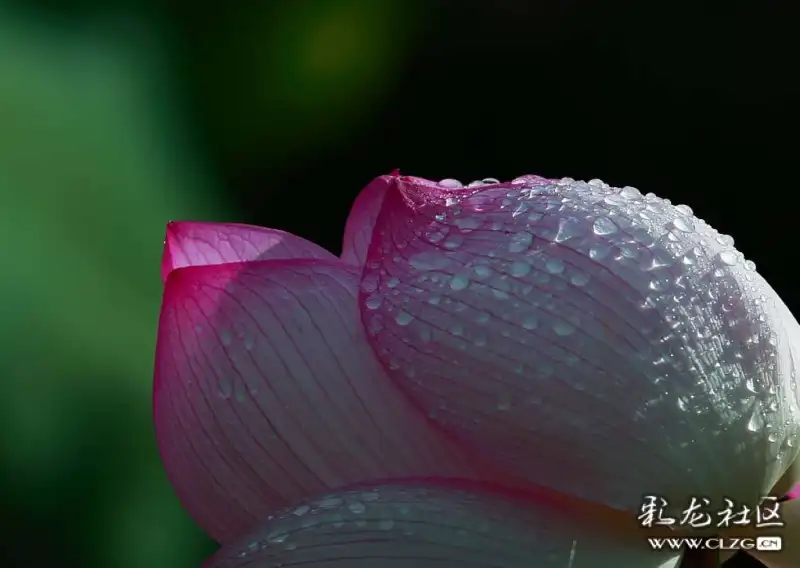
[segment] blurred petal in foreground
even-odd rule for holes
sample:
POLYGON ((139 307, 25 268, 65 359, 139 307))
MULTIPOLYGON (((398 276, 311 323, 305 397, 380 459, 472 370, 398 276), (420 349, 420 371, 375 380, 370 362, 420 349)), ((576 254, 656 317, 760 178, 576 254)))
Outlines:
POLYGON ((159 330, 154 391, 154 410, 159 447, 168 474, 189 513, 213 538, 224 542, 244 532, 274 509, 344 484, 389 477, 470 475, 471 468, 388 379, 368 346, 362 330, 356 303, 357 269, 336 261, 296 259, 187 267, 170 272, 166 286, 159 330))
POLYGON ((559 568, 675 568, 680 561, 678 552, 654 552, 645 546, 645 540, 635 535, 607 532, 602 525, 589 525, 578 518, 567 516, 558 508, 524 499, 481 491, 467 485, 462 489, 409 484, 365 487, 333 493, 316 500, 302 503, 269 519, 249 534, 225 547, 205 564, 203 568, 269 568, 296 566, 311 568, 559 568))

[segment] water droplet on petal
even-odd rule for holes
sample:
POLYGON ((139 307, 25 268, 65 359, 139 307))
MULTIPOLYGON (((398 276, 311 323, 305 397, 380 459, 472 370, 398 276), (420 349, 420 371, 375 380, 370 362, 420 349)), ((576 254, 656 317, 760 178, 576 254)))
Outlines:
POLYGON ((279 529, 272 532, 267 535, 267 542, 274 544, 282 543, 288 538, 289 534, 288 530, 283 529, 279 529))
POLYGON ((724 251, 719 254, 720 261, 727 265, 736 265, 738 260, 736 252, 732 251, 724 251))
POLYGON ((538 326, 538 319, 533 315, 526 315, 522 321, 522 327, 527 330, 535 330, 538 326))
POLYGON ((469 285, 469 278, 466 274, 460 273, 453 276, 450 281, 450 288, 457 291, 466 289, 469 285))
POLYGON ((512 234, 508 247, 509 252, 514 253, 522 252, 528 249, 533 240, 533 235, 525 231, 512 234))
POLYGON ((546 261, 545 267, 549 273, 554 274, 560 274, 564 269, 564 263, 559 259, 555 258, 551 258, 546 261))
POLYGON ((512 276, 520 278, 528 275, 531 271, 531 266, 527 262, 521 261, 516 261, 511 265, 511 269, 510 271, 512 276))
POLYGON ((693 215, 693 211, 689 206, 681 204, 676 206, 676 210, 683 215, 687 216, 691 216, 693 215))
MULTIPOLYGON (((425 271, 442 269, 450 265, 451 260, 445 256, 443 254, 431 251, 425 251, 414 254, 410 257, 409 262, 412 267, 418 270, 425 271)), ((374 289, 370 290, 364 288, 366 292, 374 291, 374 289)))
POLYGON ((610 254, 611 250, 611 246, 607 244, 603 243, 599 243, 591 246, 589 253, 590 258, 594 260, 601 260, 605 258, 610 254))
POLYGON ((573 285, 578 286, 585 286, 589 282, 590 278, 588 274, 582 271, 577 270, 570 275, 570 281, 573 285))
POLYGON ((617 232, 618 228, 616 224, 610 219, 606 217, 601 217, 596 220, 593 224, 593 231, 598 235, 604 236, 613 234, 617 232))
POLYGON ((695 229, 694 225, 690 218, 684 217, 678 217, 673 221, 673 225, 679 230, 683 232, 693 232, 695 229))
POLYGON ((573 333, 575 329, 573 325, 565 321, 559 321, 554 324, 553 329, 556 334, 560 336, 567 336, 573 333))
POLYGON ((405 326, 409 324, 413 320, 413 316, 407 312, 402 310, 398 310, 395 319, 396 323, 401 326, 405 326))
POLYGON ((366 507, 363 503, 357 502, 352 502, 348 504, 348 508, 352 513, 357 514, 362 514, 366 511, 366 507))
POLYGON ((455 189, 463 187, 463 184, 458 180, 450 178, 447 178, 439 181, 439 185, 443 187, 455 189))

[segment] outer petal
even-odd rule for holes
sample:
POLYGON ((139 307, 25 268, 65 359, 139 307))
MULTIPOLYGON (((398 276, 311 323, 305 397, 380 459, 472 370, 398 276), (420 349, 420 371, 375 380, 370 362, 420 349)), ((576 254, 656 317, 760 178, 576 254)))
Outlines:
POLYGON ((562 510, 547 505, 474 490, 455 490, 422 485, 384 485, 339 492, 299 505, 268 520, 250 534, 226 547, 205 564, 205 568, 217 568, 298 566, 336 568, 533 568, 674 568, 680 560, 676 553, 655 552, 644 547, 645 540, 637 535, 612 533, 602 527, 565 515, 562 510))
POLYGON ((165 282, 168 275, 174 269, 188 266, 209 265, 256 260, 303 258, 334 259, 335 255, 309 241, 282 231, 249 225, 228 223, 182 222, 170 222, 167 227, 162 264, 162 277, 165 282))
POLYGON ((385 195, 392 179, 396 174, 376 178, 359 194, 352 207, 346 224, 341 259, 348 263, 359 266, 363 265, 375 223, 385 195))
POLYGON ((223 542, 243 532, 274 509, 327 489, 367 479, 424 475, 471 475, 472 468, 460 460, 459 455, 391 383, 372 354, 360 325, 356 301, 357 269, 336 261, 288 260, 191 267, 172 271, 167 282, 159 329, 154 388, 154 413, 159 447, 167 472, 188 511, 211 536, 223 542))
POLYGON ((687 209, 630 188, 614 189, 599 183, 529 181, 453 191, 416 178, 398 178, 384 200, 362 278, 361 310, 373 347, 393 378, 455 436, 534 483, 623 509, 639 509, 644 494, 664 496, 682 510, 691 495, 709 496, 721 509, 723 496, 753 504, 770 490, 797 454, 798 404, 795 363, 800 355, 800 327, 772 289, 732 247, 732 239, 716 232, 687 209))

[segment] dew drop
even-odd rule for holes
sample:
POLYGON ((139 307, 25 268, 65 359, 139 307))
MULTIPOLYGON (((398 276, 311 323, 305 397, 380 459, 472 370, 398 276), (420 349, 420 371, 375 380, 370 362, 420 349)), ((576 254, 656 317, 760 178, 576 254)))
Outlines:
POLYGON ((366 511, 366 507, 363 503, 357 502, 352 502, 348 504, 348 508, 352 513, 357 514, 362 514, 366 511))
POLYGON ((591 246, 589 253, 590 258, 594 260, 601 260, 605 258, 610 254, 611 250, 611 246, 603 243, 599 243, 591 246))
MULTIPOLYGON (((409 260, 411 266, 418 270, 425 271, 442 269, 450 265, 450 259, 440 253, 429 251, 424 251, 411 256, 409 260)), ((370 290, 366 289, 364 290, 368 292, 374 291, 374 289, 370 290)))
POLYGON ((413 316, 407 312, 402 310, 398 310, 395 317, 395 321, 398 325, 402 326, 406 326, 413 320, 413 316))
POLYGON ((456 291, 465 290, 469 285, 469 277, 465 274, 461 273, 453 276, 450 281, 450 288, 456 291))
POLYGON ((560 336, 567 336, 573 333, 575 329, 573 325, 567 322, 563 321, 558 321, 553 325, 553 329, 556 334, 560 336))
POLYGON ((759 428, 760 422, 758 412, 754 411, 749 420, 746 427, 748 431, 753 432, 757 432, 759 428))
POLYGON ((559 274, 563 272, 564 268, 564 263, 559 259, 555 258, 551 258, 546 261, 545 267, 549 273, 554 274, 559 274))
POLYGON ((570 278, 570 282, 574 285, 579 287, 584 286, 589 282, 590 278, 588 274, 582 271, 576 270, 571 274, 570 278))
POLYGON ((368 297, 365 302, 365 306, 370 310, 376 310, 380 308, 382 304, 383 300, 383 295, 375 294, 368 297))
POLYGON ((282 543, 288 538, 289 534, 288 530, 282 529, 278 529, 268 534, 266 539, 268 543, 275 544, 282 543))
POLYGON ((638 199, 642 197, 641 192, 637 188, 630 186, 626 186, 621 189, 620 194, 625 197, 631 199, 638 199))
POLYGON ((473 270, 477 278, 482 279, 489 278, 492 274, 491 268, 485 265, 476 265, 473 270))
POLYGON ((734 245, 734 240, 730 235, 726 235, 722 234, 724 235, 719 235, 716 240, 720 244, 724 246, 731 247, 734 245))
POLYGON ((452 223, 462 231, 469 231, 477 229, 481 226, 481 221, 478 216, 470 215, 458 217, 452 223))
POLYGON ((690 218, 684 217, 677 217, 673 222, 674 227, 683 232, 693 232, 695 229, 694 225, 690 218))
POLYGON ((512 263, 510 272, 512 276, 520 278, 528 275, 531 271, 531 266, 527 262, 521 261, 516 261, 512 263))
POLYGON ((559 243, 582 235, 583 233, 580 221, 574 218, 560 219, 558 232, 555 237, 555 241, 559 243))
POLYGON ((731 266, 736 265, 738 260, 737 255, 734 251, 724 251, 719 254, 720 261, 725 264, 731 266))
POLYGON ((533 235, 527 231, 524 231, 513 234, 508 246, 509 253, 517 253, 525 251, 531 244, 533 240, 533 235))
POLYGON ((450 178, 447 178, 439 181, 439 185, 443 187, 455 189, 463 187, 463 184, 458 180, 450 178))
POLYGON ((755 271, 756 267, 755 263, 752 261, 749 260, 745 261, 744 266, 747 270, 751 271, 755 271))
POLYGON ((533 315, 526 315, 522 321, 522 327, 527 330, 535 330, 538 326, 538 319, 533 315))
POLYGON ((616 224, 610 219, 606 217, 601 217, 596 220, 593 224, 593 230, 595 234, 603 236, 613 234, 617 232, 618 228, 616 224))
POLYGON ((685 216, 691 216, 693 215, 693 211, 689 206, 681 204, 676 206, 676 210, 680 213, 685 216))
POLYGON ((449 250, 454 250, 458 248, 463 244, 464 240, 463 236, 455 233, 448 236, 445 240, 443 244, 444 247, 449 250))

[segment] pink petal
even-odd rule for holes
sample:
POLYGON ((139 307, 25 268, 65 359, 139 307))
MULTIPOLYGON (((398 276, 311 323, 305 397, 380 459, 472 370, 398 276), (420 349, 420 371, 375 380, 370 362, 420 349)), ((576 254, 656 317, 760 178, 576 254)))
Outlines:
POLYGON ((680 562, 679 553, 652 551, 645 546, 646 540, 637 534, 612 532, 601 524, 590 524, 545 503, 531 502, 517 496, 498 494, 472 489, 454 489, 432 485, 404 484, 367 486, 337 492, 298 504, 261 524, 249 534, 225 547, 205 564, 203 568, 271 568, 281 566, 296 566, 336 568, 674 568, 680 562))
POLYGON ((341 258, 347 263, 358 266, 362 266, 366 256, 371 237, 372 231, 386 192, 393 175, 387 175, 376 178, 367 187, 363 189, 354 202, 347 220, 345 231, 341 258))
POLYGON ((295 258, 304 258, 333 259, 335 255, 309 241, 282 231, 249 225, 228 223, 182 222, 169 222, 167 229, 162 264, 162 277, 164 281, 172 270, 188 266, 211 265, 242 261, 295 258))
POLYGON ((373 235, 361 282, 362 318, 372 346, 391 377, 456 438, 529 482, 621 509, 639 509, 643 495, 661 495, 682 509, 694 495, 753 503, 767 493, 796 455, 800 394, 793 379, 796 360, 800 362, 800 327, 768 284, 733 250, 731 242, 683 208, 631 188, 613 189, 600 183, 554 182, 536 178, 476 188, 451 189, 417 178, 399 177, 386 195, 373 235))
POLYGON ((800 483, 798 483, 787 493, 787 497, 790 499, 796 499, 800 498, 800 483))
POLYGON ((427 475, 476 475, 472 468, 391 383, 370 351, 360 324, 356 300, 358 269, 337 261, 296 259, 190 267, 174 271, 167 282, 160 322, 154 386, 154 411, 159 448, 168 474, 189 514, 214 538, 226 542, 278 507, 324 490, 367 479, 427 475))

